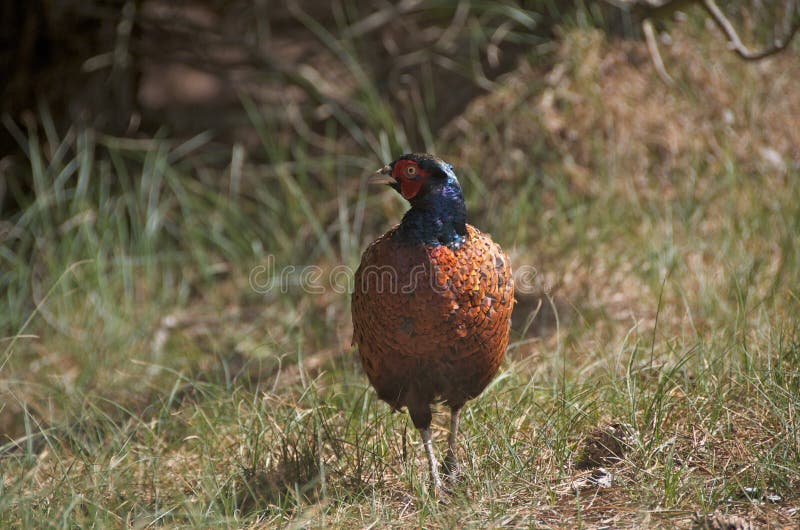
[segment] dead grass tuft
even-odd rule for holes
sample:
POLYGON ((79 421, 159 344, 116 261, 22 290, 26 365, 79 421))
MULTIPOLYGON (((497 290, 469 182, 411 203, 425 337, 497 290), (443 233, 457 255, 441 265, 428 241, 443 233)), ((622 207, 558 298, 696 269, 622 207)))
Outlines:
POLYGON ((628 437, 627 428, 619 423, 599 427, 593 430, 582 442, 576 462, 576 468, 582 470, 612 465, 623 459, 628 449, 628 437))

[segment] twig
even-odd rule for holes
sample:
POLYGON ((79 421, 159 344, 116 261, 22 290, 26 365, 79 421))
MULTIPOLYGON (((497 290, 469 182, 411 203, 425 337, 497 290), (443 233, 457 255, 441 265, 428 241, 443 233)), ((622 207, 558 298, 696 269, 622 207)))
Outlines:
MULTIPOLYGON (((703 0, 703 6, 712 19, 728 38, 729 46, 740 58, 749 61, 756 61, 777 53, 783 50, 789 45, 800 28, 800 20, 797 20, 786 35, 781 39, 775 39, 773 46, 757 52, 752 51, 744 45, 736 30, 730 21, 718 6, 714 0, 703 0)), ((794 11, 794 2, 789 2, 788 10, 794 11)), ((787 14, 787 19, 792 15, 787 14)))
POLYGON ((674 81, 667 72, 659 52, 658 45, 651 19, 647 18, 642 21, 642 28, 648 48, 650 54, 656 71, 661 79, 668 85, 673 85, 674 81))

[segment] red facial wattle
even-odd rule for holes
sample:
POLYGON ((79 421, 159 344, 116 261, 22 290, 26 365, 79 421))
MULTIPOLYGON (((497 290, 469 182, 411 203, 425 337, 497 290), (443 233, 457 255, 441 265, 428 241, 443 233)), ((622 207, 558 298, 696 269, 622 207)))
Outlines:
POLYGON ((417 164, 411 160, 398 160, 395 164, 392 175, 400 185, 400 190, 401 194, 405 199, 410 200, 418 194, 426 177, 430 174, 428 171, 421 170, 417 164), (409 175, 409 167, 416 173, 409 175))
POLYGON ((409 200, 416 196, 420 189, 422 184, 422 182, 418 180, 417 181, 413 181, 402 179, 400 181, 401 190, 401 194, 405 199, 409 200))

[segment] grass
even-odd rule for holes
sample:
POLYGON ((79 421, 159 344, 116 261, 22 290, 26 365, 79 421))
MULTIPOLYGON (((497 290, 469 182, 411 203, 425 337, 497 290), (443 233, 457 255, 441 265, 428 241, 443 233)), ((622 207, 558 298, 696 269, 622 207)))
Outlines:
MULTIPOLYGON (((22 212, 0 224, 2 268, 0 450, 0 527, 386 526, 467 527, 690 526, 696 512, 739 515, 764 524, 796 525, 800 516, 800 330, 798 326, 800 187, 795 119, 800 111, 796 50, 753 67, 724 54, 722 42, 687 23, 664 54, 677 87, 660 85, 642 44, 608 41, 591 29, 565 30, 547 73, 533 61, 524 64, 431 140, 431 148, 456 164, 467 194, 471 220, 504 245, 516 267, 533 266, 537 273, 519 280, 514 335, 501 374, 463 413, 464 480, 444 504, 427 495, 424 456, 410 422, 375 399, 350 345, 348 294, 330 288, 316 294, 302 291, 294 278, 286 287, 260 294, 251 289, 252 269, 273 259, 276 266, 317 266, 324 278, 339 265, 356 266, 362 248, 399 218, 405 206, 393 195, 366 190, 363 177, 402 144, 402 130, 383 141, 371 131, 361 131, 372 151, 357 157, 307 144, 302 136, 287 139, 252 102, 243 102, 264 145, 266 163, 238 163, 235 147, 226 171, 210 171, 202 152, 206 134, 179 144, 165 137, 135 142, 74 130, 59 138, 43 108, 38 127, 15 133, 24 146, 35 189, 22 212), (621 426, 624 454, 579 467, 588 440, 612 423, 621 426)), ((365 102, 380 127, 396 122, 365 83, 365 102)), ((435 428, 437 450, 444 450, 444 421, 435 428)), ((325 133, 335 146, 341 130, 325 133)))

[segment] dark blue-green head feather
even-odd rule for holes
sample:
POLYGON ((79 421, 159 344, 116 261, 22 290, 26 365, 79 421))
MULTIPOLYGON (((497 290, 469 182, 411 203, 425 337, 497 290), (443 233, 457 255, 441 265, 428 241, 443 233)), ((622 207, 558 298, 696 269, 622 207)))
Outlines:
POLYGON ((466 209, 460 184, 451 165, 433 155, 416 153, 403 155, 377 172, 369 182, 387 184, 401 194, 410 203, 411 208, 404 216, 397 234, 406 242, 432 245, 446 245, 454 250, 460 247, 466 235, 466 209))

